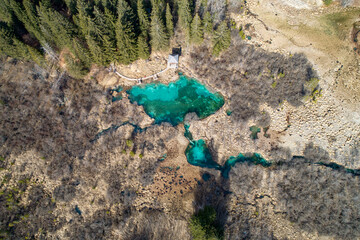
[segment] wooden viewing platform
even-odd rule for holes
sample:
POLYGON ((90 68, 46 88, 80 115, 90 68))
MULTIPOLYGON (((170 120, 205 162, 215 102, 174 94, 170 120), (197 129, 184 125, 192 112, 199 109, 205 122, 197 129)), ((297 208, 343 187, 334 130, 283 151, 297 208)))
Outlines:
POLYGON ((174 69, 175 69, 178 67, 178 63, 179 55, 175 54, 170 54, 168 60, 168 64, 166 68, 156 73, 149 76, 144 77, 140 78, 133 78, 127 77, 118 72, 114 66, 110 66, 109 71, 111 71, 115 73, 120 77, 130 81, 137 81, 139 85, 140 83, 141 85, 142 80, 145 80, 153 78, 155 80, 157 80, 159 74, 160 74, 166 71, 171 68, 174 69))

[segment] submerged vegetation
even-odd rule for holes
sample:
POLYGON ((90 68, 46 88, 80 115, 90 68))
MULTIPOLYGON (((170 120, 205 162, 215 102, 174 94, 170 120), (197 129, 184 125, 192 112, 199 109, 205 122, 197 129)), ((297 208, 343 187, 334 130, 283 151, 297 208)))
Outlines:
POLYGON ((128 90, 130 101, 144 106, 145 112, 151 117, 155 119, 155 123, 159 124, 162 122, 168 122, 175 126, 183 121, 187 113, 195 112, 200 119, 204 118, 214 113, 224 105, 224 98, 218 93, 212 93, 203 85, 194 79, 188 78, 183 75, 175 82, 167 85, 156 83, 148 84, 144 86, 135 86, 128 90))

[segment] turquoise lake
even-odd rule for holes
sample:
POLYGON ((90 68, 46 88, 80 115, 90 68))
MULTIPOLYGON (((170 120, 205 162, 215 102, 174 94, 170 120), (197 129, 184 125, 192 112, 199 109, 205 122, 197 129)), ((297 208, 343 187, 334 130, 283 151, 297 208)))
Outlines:
POLYGON ((155 123, 158 124, 162 122, 168 122, 175 126, 184 121, 185 115, 191 112, 195 112, 200 119, 202 119, 214 113, 224 105, 224 99, 220 93, 213 93, 207 89, 204 85, 200 83, 196 80, 182 75, 177 81, 167 85, 159 83, 154 83, 143 85, 135 86, 128 90, 129 98, 132 103, 136 102, 138 105, 142 105, 146 113, 151 117, 155 119, 155 123))

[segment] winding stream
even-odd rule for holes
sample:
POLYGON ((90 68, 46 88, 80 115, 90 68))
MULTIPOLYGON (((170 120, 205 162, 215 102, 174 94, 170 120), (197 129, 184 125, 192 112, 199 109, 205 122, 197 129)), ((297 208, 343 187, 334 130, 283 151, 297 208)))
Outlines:
MULTIPOLYGON (((128 90, 129 98, 131 102, 143 106, 146 113, 156 121, 152 124, 160 124, 163 122, 168 122, 175 126, 183 122, 187 113, 195 112, 200 119, 203 119, 219 110, 224 104, 224 98, 218 93, 213 93, 196 80, 182 75, 177 81, 167 85, 160 83, 154 83, 135 86, 128 90)), ((194 140, 189 130, 190 126, 184 123, 185 130, 184 135, 190 142, 185 151, 186 158, 189 164, 205 168, 211 168, 219 170, 223 178, 229 178, 229 173, 232 167, 237 163, 249 163, 266 167, 277 165, 265 159, 258 153, 248 154, 240 154, 236 156, 230 156, 222 166, 215 162, 209 149, 204 139, 194 140)), ((316 162, 312 164, 321 165, 339 171, 343 171, 360 177, 360 169, 349 169, 335 163, 316 162)), ((135 132, 139 131, 141 132, 147 130, 143 129, 136 125, 127 121, 117 126, 113 126, 98 133, 92 141, 95 141, 103 135, 116 130, 121 126, 129 124, 134 127, 135 132)), ((255 135, 259 132, 259 129, 252 129, 255 135)), ((119 92, 123 89, 122 88, 113 90, 119 92)), ((229 116, 232 112, 227 113, 229 116)))

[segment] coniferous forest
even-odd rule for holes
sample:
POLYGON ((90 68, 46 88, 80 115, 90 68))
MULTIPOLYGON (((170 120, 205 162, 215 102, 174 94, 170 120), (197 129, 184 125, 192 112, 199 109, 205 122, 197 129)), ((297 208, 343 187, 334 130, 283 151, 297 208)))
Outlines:
POLYGON ((207 8, 207 0, 202 0, 198 3, 188 0, 98 0, 91 1, 75 0, 58 0, 54 1, 46 0, 25 0, 21 1, 11 0, 0 0, 0 54, 19 59, 35 61, 39 65, 43 65, 49 60, 58 60, 63 61, 69 74, 76 78, 81 78, 88 73, 92 64, 100 66, 107 66, 111 63, 128 64, 140 58, 147 59, 152 52, 169 50, 170 43, 177 31, 187 44, 198 45, 202 43, 205 35, 213 41, 213 54, 218 55, 223 50, 230 46, 230 31, 227 20, 214 24, 212 15, 207 8))

